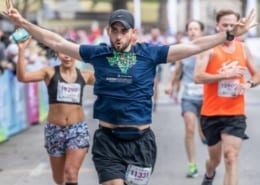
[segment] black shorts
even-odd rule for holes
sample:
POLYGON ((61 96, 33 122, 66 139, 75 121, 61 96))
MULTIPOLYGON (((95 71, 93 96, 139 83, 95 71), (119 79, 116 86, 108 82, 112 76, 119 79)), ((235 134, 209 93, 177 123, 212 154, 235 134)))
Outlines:
POLYGON ((246 128, 247 126, 246 121, 246 117, 242 115, 237 115, 235 116, 201 116, 200 122, 201 124, 201 128, 203 133, 206 138, 208 146, 212 146, 218 143, 221 139, 221 134, 225 133, 231 135, 244 139, 248 139, 248 137, 245 133, 246 128))
POLYGON ((133 139, 127 140, 118 138, 112 134, 111 135, 111 130, 102 128, 96 129, 93 140, 93 145, 92 150, 93 160, 98 176, 100 184, 106 181, 117 179, 121 179, 125 180, 125 175, 127 168, 129 164, 138 166, 143 167, 150 167, 153 169, 155 164, 157 151, 155 137, 153 130, 149 129, 143 133, 140 137, 133 139))

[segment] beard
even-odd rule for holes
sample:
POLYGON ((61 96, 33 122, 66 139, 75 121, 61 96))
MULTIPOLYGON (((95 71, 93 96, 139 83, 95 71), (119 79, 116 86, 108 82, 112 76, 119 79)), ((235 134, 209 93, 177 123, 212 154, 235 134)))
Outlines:
POLYGON ((128 48, 131 43, 131 39, 130 41, 123 43, 122 43, 119 45, 116 44, 111 41, 110 40, 111 44, 111 45, 115 51, 119 52, 123 52, 128 48))

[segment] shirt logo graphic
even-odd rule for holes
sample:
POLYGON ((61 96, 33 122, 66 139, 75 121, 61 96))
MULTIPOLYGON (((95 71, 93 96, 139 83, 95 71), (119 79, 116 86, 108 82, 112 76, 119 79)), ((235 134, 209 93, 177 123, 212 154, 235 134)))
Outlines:
POLYGON ((114 56, 112 57, 107 57, 108 61, 111 66, 117 65, 123 74, 126 74, 129 68, 130 68, 136 64, 136 57, 135 53, 128 53, 114 52, 114 56))

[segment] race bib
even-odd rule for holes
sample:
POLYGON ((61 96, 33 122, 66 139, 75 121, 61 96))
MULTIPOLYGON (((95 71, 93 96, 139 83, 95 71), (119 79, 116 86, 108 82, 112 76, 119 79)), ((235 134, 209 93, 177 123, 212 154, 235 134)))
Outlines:
POLYGON ((69 83, 58 82, 57 97, 57 101, 67 102, 74 103, 79 103, 80 101, 80 93, 81 87, 80 89, 80 84, 73 83, 67 84, 69 83))
POLYGON ((151 174, 152 168, 146 167, 140 167, 133 165, 128 165, 128 167, 126 173, 126 184, 129 185, 147 185, 149 181, 151 174))
POLYGON ((239 80, 221 80, 218 84, 218 96, 223 97, 232 97, 236 96, 236 88, 239 84, 239 80))
POLYGON ((202 96, 203 92, 203 85, 201 84, 190 83, 188 84, 187 85, 187 90, 188 94, 192 96, 193 95, 198 96, 202 96))

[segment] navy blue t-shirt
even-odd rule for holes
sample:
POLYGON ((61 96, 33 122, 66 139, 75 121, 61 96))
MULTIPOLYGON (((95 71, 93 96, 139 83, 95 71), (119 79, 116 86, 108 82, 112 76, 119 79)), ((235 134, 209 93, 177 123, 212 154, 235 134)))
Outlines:
POLYGON ((146 43, 139 43, 133 46, 129 52, 115 52, 111 46, 103 44, 95 46, 91 45, 80 45, 80 55, 84 61, 93 65, 95 72, 96 81, 94 85, 94 94, 97 95, 97 99, 94 105, 94 118, 107 122, 115 124, 136 125, 148 124, 152 122, 151 118, 153 87, 153 82, 155 74, 156 66, 161 63, 166 63, 169 47, 170 46, 159 46, 146 43))

